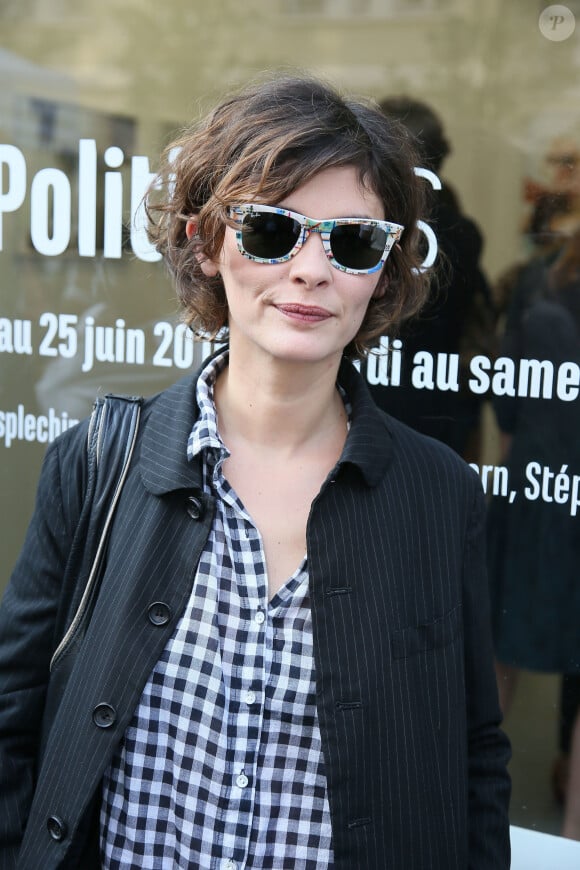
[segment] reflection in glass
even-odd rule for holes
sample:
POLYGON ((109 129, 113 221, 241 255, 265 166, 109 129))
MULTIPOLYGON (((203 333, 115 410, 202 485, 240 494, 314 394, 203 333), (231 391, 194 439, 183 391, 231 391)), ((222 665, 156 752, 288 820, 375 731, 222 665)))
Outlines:
POLYGON ((510 710, 520 669, 564 675, 561 697, 560 755, 553 768, 553 785, 556 797, 564 803, 563 835, 580 840, 580 584, 577 577, 580 560, 580 437, 580 403, 580 250, 580 168, 578 145, 558 139, 553 143, 546 160, 551 172, 551 187, 528 183, 525 190, 532 203, 527 229, 534 255, 505 274, 500 284, 500 299, 506 315, 499 355, 519 361, 520 373, 526 365, 536 389, 522 390, 521 378, 512 394, 494 398, 494 406, 503 436, 505 466, 516 495, 513 504, 499 499, 492 503, 489 516, 490 566, 499 691, 504 714, 510 710), (542 397, 554 394, 551 402, 542 397))

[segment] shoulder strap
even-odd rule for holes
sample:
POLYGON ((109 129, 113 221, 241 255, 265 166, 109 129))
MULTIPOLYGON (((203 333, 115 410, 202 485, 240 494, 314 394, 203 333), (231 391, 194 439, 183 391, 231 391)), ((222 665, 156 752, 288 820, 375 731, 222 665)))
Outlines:
MULTIPOLYGON (((81 643, 91 618, 99 587, 102 567, 114 514, 129 468, 138 432, 143 398, 109 395, 95 399, 89 427, 87 446, 88 482, 85 498, 85 506, 89 511, 84 562, 87 566, 88 575, 85 587, 72 621, 54 653, 50 665, 51 672, 60 659, 72 651, 71 646, 81 643)), ((82 570, 81 575, 87 576, 86 572, 82 570)))

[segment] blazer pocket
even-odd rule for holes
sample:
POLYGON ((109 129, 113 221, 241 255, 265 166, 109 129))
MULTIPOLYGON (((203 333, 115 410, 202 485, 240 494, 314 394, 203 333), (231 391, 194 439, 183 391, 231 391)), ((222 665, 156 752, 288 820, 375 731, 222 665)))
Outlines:
POLYGON ((391 650, 394 659, 403 659, 424 652, 444 647, 450 644, 460 633, 461 623, 462 605, 457 606, 432 622, 423 623, 416 626, 409 626, 394 632, 391 641, 391 650))

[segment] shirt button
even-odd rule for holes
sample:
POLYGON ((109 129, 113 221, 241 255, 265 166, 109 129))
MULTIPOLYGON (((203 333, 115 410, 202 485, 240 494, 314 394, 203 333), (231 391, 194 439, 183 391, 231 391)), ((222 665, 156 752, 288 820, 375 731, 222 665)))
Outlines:
POLYGON ((250 690, 245 693, 244 699, 245 701, 248 705, 253 705, 256 701, 256 693, 250 690))
POLYGON ((229 859, 224 862, 223 866, 223 870, 237 870, 237 866, 235 862, 233 860, 229 859))
POLYGON ((242 789, 247 787, 249 782, 248 777, 244 774, 242 773, 237 776, 236 781, 236 785, 242 789))
POLYGON ((262 625, 265 621, 265 614, 263 610, 258 610, 255 615, 255 620, 257 624, 262 625))

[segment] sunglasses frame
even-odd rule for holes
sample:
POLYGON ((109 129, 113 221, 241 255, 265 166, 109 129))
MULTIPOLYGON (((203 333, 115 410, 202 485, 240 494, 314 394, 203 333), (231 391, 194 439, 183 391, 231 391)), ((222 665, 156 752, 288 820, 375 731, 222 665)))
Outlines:
POLYGON ((402 225, 391 222, 359 217, 320 220, 309 218, 299 213, 279 207, 254 203, 248 203, 229 207, 229 215, 236 225, 236 239, 239 252, 244 256, 256 262, 268 264, 278 264, 288 261, 299 252, 311 232, 320 233, 327 258, 336 269, 346 273, 356 275, 370 274, 381 270, 394 244, 399 240, 404 229, 402 225), (276 214, 291 218, 301 226, 301 232, 295 244, 288 253, 276 258, 264 258, 251 254, 243 246, 243 221, 245 216, 264 213, 276 214), (343 265, 335 259, 331 247, 330 234, 335 227, 353 224, 382 229, 386 234, 385 248, 378 263, 373 267, 366 269, 355 269, 343 265))

